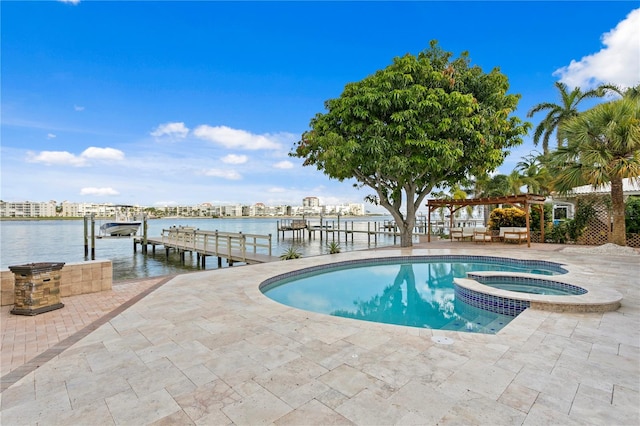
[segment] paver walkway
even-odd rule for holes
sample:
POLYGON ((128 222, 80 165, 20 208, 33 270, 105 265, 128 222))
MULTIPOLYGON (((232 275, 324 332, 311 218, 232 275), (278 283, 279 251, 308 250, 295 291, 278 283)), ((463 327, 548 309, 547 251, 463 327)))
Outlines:
MULTIPOLYGON (((56 345, 44 348, 43 363, 19 373, 18 360, 9 368, 13 382, 0 395, 0 423, 4 425, 33 424, 334 424, 386 425, 391 424, 592 424, 635 425, 640 423, 640 266, 639 256, 588 255, 523 248, 465 244, 432 246, 428 249, 363 251, 180 275, 165 281, 148 282, 132 292, 144 296, 109 312, 92 331, 77 323, 81 333, 77 339, 67 329, 74 321, 60 321, 55 328, 66 350, 50 352, 56 345), (567 279, 617 289, 624 297, 620 310, 602 314, 571 314, 527 310, 496 335, 471 334, 377 324, 327 316, 286 307, 263 296, 257 288, 264 279, 291 270, 335 261, 412 254, 475 254, 556 261, 568 265, 567 279)), ((65 297, 63 309, 34 317, 23 317, 17 321, 62 314, 75 303, 65 297)), ((3 358, 7 347, 4 321, 8 316, 3 308, 3 358)), ((77 302, 89 311, 96 303, 77 302)), ((36 328, 46 328, 50 321, 42 321, 36 328)))
POLYGON ((35 316, 14 315, 10 314, 13 305, 2 306, 0 314, 1 326, 0 358, 1 386, 2 391, 26 374, 72 345, 140 299, 172 277, 159 277, 118 283, 114 284, 111 291, 86 294, 63 298, 64 308, 35 316))

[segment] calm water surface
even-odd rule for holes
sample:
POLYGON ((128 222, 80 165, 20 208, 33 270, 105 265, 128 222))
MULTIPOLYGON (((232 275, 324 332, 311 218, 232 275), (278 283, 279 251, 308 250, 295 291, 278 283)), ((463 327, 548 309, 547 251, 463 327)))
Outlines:
MULTIPOLYGON (((84 252, 84 220, 6 221, 0 221, 0 269, 6 269, 10 266, 36 262, 56 262, 75 263, 85 261, 84 252)), ((129 238, 110 238, 108 239, 96 239, 95 251, 97 260, 108 259, 113 261, 114 281, 166 275, 201 269, 197 266, 197 256, 187 254, 185 265, 181 265, 179 255, 171 250, 168 260, 163 249, 156 250, 155 256, 142 254, 139 248, 137 253, 133 253, 133 240, 129 238)), ((285 238, 278 239, 277 219, 195 219, 177 218, 148 220, 148 237, 157 237, 161 235, 162 230, 174 226, 191 226, 204 230, 265 235, 272 234, 272 255, 278 256, 293 245, 306 257, 327 253, 327 240, 320 241, 318 233, 315 240, 292 238, 292 232, 285 233, 285 238)), ((342 251, 359 250, 377 246, 372 238, 369 246, 366 234, 354 234, 354 241, 349 237, 346 243, 343 234, 340 245, 342 251)), ((355 230, 366 230, 369 222, 372 230, 374 221, 381 224, 390 217, 360 219, 341 219, 341 230, 346 224, 350 230, 353 224, 355 230)), ((377 247, 393 245, 394 241, 392 237, 378 236, 377 247)), ((205 269, 215 269, 217 265, 215 258, 208 261, 205 269)), ((337 220, 325 218, 324 223, 337 227, 337 220)), ((96 236, 103 221, 96 220, 96 236)), ((319 224, 319 219, 312 220, 311 224, 319 224)))

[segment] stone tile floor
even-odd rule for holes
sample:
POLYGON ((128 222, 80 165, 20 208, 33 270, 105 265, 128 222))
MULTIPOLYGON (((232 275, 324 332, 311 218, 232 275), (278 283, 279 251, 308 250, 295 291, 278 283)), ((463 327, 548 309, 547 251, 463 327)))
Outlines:
POLYGON ((131 425, 154 424, 357 424, 368 425, 409 424, 577 424, 640 425, 640 256, 613 256, 561 252, 554 246, 481 246, 463 243, 429 244, 405 249, 373 250, 193 273, 115 285, 113 292, 64 298, 65 308, 34 317, 11 316, 8 307, 2 308, 2 384, 0 420, 1 425, 44 424, 120 424, 131 425), (377 324, 327 316, 286 307, 263 296, 257 286, 268 277, 291 270, 339 260, 411 254, 475 254, 556 261, 567 265, 570 281, 613 288, 624 296, 620 310, 599 314, 572 314, 527 310, 496 335, 462 333, 377 324))
POLYGON ((0 307, 1 316, 0 371, 2 378, 2 390, 30 369, 36 368, 40 362, 45 362, 55 353, 65 349, 121 311, 168 280, 170 278, 152 278, 148 279, 116 283, 110 291, 86 294, 63 298, 64 308, 35 316, 11 315, 12 304, 0 307))

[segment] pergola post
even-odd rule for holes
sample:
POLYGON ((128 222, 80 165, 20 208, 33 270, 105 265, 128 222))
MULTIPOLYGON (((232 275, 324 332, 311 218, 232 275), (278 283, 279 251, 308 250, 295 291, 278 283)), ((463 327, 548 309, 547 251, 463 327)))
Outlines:
POLYGON ((545 242, 545 229, 544 210, 544 204, 540 205, 539 204, 540 210, 540 222, 541 238, 540 242, 543 243, 545 242))
POLYGON ((530 211, 529 206, 525 200, 524 204, 526 216, 526 220, 527 238, 527 246, 530 247, 531 243, 530 219, 530 211))

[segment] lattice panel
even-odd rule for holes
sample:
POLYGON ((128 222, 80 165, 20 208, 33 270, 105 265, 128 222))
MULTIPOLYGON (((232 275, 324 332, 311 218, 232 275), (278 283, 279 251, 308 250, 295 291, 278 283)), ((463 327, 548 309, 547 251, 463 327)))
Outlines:
POLYGON ((626 237, 626 242, 627 246, 636 248, 640 248, 640 234, 627 234, 626 237))
POLYGON ((596 211, 596 218, 589 222, 581 237, 577 241, 578 244, 591 245, 602 245, 608 243, 610 240, 610 216, 607 207, 602 203, 598 203, 593 205, 593 206, 596 211))
MULTIPOLYGON (((600 245, 608 243, 609 234, 605 232, 607 228, 605 224, 599 221, 595 221, 598 223, 590 224, 590 227, 585 232, 579 243, 579 244, 590 245, 600 245), (599 233, 593 229, 600 229, 599 233)), ((626 234, 626 243, 628 247, 640 248, 640 234, 626 234)), ((540 232, 536 231, 531 231, 531 243, 538 243, 542 242, 540 232)))
POLYGON ((605 244, 609 242, 610 232, 610 226, 608 221, 603 221, 599 219, 590 221, 578 242, 579 244, 590 245, 600 245, 605 244))

